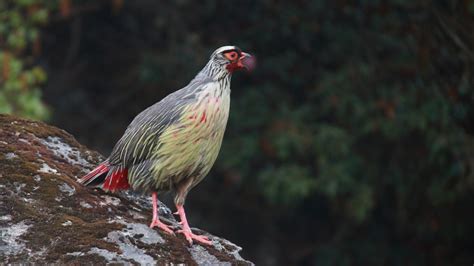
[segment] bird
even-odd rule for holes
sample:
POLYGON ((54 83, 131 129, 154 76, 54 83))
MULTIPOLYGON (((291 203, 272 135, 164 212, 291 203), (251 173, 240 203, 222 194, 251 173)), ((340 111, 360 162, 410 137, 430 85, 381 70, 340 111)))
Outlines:
POLYGON ((181 229, 176 232, 181 233, 191 245, 194 241, 206 245, 212 244, 208 237, 193 233, 187 220, 184 205, 188 192, 204 179, 214 164, 220 150, 229 115, 230 105, 230 86, 232 74, 239 70, 252 71, 255 66, 255 57, 235 46, 227 45, 217 49, 212 53, 208 62, 196 76, 184 87, 168 95, 160 101, 152 105, 137 115, 132 121, 114 147, 108 158, 79 180, 82 185, 100 187, 106 191, 114 192, 122 190, 131 190, 143 193, 150 193, 152 198, 153 214, 150 228, 157 227, 167 233, 174 235, 174 231, 158 218, 157 197, 158 193, 171 191, 175 193, 174 201, 180 220, 181 229))

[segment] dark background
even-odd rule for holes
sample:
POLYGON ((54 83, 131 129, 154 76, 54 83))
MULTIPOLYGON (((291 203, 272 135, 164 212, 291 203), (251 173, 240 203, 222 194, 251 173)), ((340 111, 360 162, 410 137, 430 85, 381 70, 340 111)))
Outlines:
POLYGON ((221 153, 211 173, 188 197, 187 208, 191 224, 228 239, 243 247, 243 256, 259 265, 471 265, 474 261, 474 172, 474 72, 474 1, 320 1, 189 1, 126 0, 78 1, 2 0, 0 4, 0 111, 48 121, 72 133, 81 142, 107 155, 134 116, 169 93, 182 87, 201 69, 214 49, 227 44, 236 45, 258 57, 259 66, 251 76, 239 72, 233 76, 231 114, 221 153))

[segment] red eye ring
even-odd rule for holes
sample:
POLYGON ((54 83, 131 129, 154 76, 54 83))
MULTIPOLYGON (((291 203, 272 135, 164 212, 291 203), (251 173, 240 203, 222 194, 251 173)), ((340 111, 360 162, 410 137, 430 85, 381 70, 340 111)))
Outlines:
POLYGON ((227 59, 232 60, 232 61, 237 59, 238 55, 237 52, 233 51, 226 54, 227 59))

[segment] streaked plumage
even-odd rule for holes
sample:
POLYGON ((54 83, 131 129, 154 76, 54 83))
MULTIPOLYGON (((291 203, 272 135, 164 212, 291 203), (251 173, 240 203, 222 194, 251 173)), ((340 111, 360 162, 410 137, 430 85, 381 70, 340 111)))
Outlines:
POLYGON ((155 191, 170 190, 184 180, 192 177, 194 185, 210 171, 219 151, 226 125, 230 104, 230 74, 216 81, 199 74, 188 86, 168 96, 158 103, 150 107, 136 117, 127 129, 124 135, 116 145, 111 154, 109 162, 113 169, 118 168, 128 168, 128 181, 133 189, 144 191, 155 191))
MULTIPOLYGON (((176 191, 175 203, 179 212, 184 203, 187 193, 207 175, 212 167, 219 153, 228 118, 230 105, 230 83, 232 72, 243 67, 250 69, 253 65, 252 57, 233 46, 225 46, 218 49, 212 54, 209 62, 187 86, 169 95, 157 103, 151 106, 136 116, 114 148, 108 159, 96 169, 81 179, 84 184, 102 184, 104 189, 113 191, 130 187, 136 191, 152 192, 155 200, 157 191, 176 191)), ((201 242, 205 242, 200 239, 184 234, 188 240, 195 239, 201 242)), ((181 218, 185 220, 184 209, 180 213, 181 218)), ((159 227, 165 230, 161 223, 159 227)))

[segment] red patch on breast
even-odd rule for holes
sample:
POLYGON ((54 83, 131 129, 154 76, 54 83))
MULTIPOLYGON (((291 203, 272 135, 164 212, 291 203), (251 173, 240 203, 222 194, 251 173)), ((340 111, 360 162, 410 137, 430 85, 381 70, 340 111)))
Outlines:
POLYGON ((207 120, 206 112, 204 111, 201 118, 200 122, 203 123, 204 121, 204 124, 207 120))

